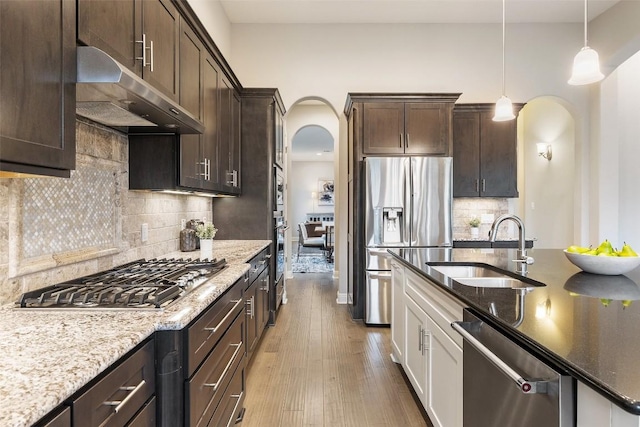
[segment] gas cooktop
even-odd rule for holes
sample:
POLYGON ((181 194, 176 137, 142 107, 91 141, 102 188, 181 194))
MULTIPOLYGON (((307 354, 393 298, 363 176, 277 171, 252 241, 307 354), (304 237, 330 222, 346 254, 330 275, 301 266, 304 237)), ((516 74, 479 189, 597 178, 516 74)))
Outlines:
POLYGON ((16 304, 20 308, 81 309, 97 308, 102 309, 163 309, 214 276, 226 266, 226 260, 157 259, 147 260, 141 259, 105 271, 24 293, 16 304))

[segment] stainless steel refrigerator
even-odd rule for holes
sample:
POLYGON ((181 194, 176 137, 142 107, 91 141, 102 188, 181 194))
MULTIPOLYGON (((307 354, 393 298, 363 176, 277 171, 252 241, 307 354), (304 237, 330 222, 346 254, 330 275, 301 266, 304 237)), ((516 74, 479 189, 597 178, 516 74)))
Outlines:
POLYGON ((365 239, 366 253, 365 290, 365 323, 377 325, 390 324, 391 314, 391 277, 390 256, 387 252, 387 248, 415 248, 452 247, 452 157, 370 157, 365 159, 365 239))

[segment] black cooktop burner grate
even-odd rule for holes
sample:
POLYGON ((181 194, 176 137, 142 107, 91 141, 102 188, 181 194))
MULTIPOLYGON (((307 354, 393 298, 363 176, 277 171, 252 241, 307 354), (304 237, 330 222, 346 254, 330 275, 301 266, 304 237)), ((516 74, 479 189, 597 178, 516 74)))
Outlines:
POLYGON ((164 308, 193 289, 211 278, 226 266, 225 259, 208 261, 173 259, 153 259, 148 261, 143 259, 135 261, 98 273, 78 278, 23 294, 17 304, 21 308, 116 308, 120 309, 133 308, 142 309, 146 308, 155 309, 164 308))

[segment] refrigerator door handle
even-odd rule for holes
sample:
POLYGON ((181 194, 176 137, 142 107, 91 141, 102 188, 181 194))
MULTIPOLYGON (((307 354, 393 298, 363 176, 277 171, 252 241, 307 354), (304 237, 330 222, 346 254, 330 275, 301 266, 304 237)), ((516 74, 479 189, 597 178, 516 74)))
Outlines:
POLYGON ((404 184, 404 202, 406 213, 403 219, 404 223, 404 233, 402 237, 403 243, 406 246, 411 246, 412 242, 412 238, 414 231, 412 228, 412 218, 414 214, 413 209, 413 179, 412 172, 414 165, 415 159, 410 157, 405 159, 404 165, 406 178, 404 184))

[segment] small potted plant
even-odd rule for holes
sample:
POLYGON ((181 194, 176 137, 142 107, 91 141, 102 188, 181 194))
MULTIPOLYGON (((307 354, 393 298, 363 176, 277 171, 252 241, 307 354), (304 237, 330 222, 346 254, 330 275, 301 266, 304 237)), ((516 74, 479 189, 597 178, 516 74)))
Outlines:
POLYGON ((207 259, 211 260, 213 259, 212 252, 212 240, 215 236, 218 230, 215 227, 213 223, 209 222, 205 222, 205 223, 197 225, 196 230, 196 234, 200 241, 200 259, 203 260, 207 259))
POLYGON ((470 227, 471 233, 472 238, 478 238, 479 234, 479 227, 481 222, 479 218, 475 217, 474 217, 470 219, 468 223, 470 227))

